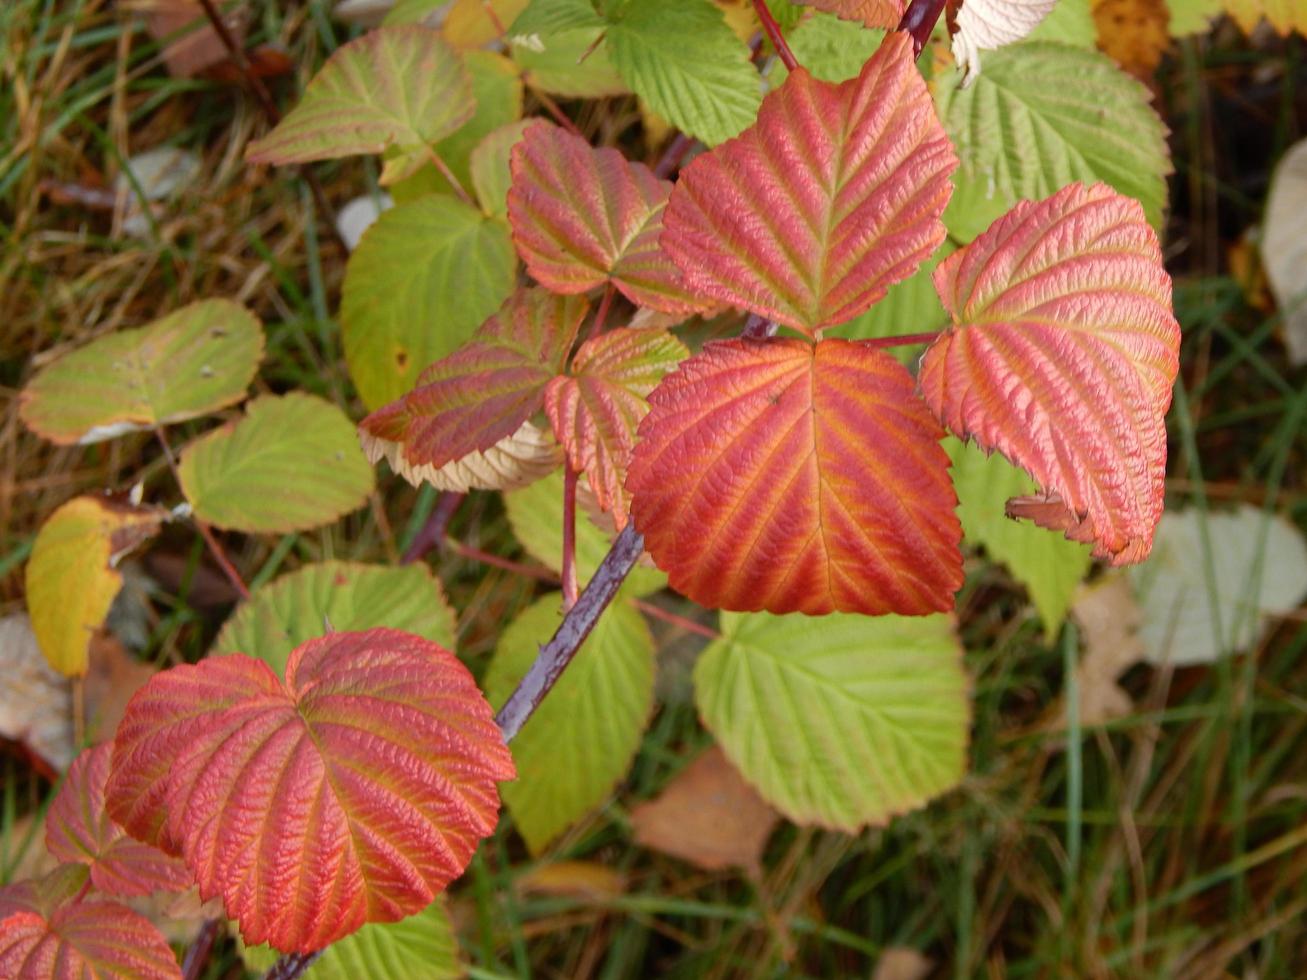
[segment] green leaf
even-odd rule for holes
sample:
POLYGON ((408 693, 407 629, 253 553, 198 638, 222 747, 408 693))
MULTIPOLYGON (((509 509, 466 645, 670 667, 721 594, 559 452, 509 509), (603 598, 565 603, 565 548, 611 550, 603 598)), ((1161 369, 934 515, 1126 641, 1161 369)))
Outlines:
POLYGON ((629 90, 613 66, 602 28, 588 28, 544 36, 536 35, 510 37, 510 54, 522 70, 524 80, 529 87, 554 95, 579 98, 596 98, 624 94, 629 90))
MULTIPOLYGON (((879 46, 885 35, 885 31, 869 29, 860 23, 841 19, 826 13, 814 12, 785 37, 799 63, 815 77, 824 81, 841 82, 857 76, 865 63, 879 46)), ((779 59, 773 67, 772 88, 778 87, 787 75, 779 59)))
POLYGON ((707 648, 693 671, 699 715, 732 761, 767 800, 795 822, 852 831, 919 806, 956 785, 965 771, 970 716, 969 683, 951 616, 906 617, 833 614, 821 618, 722 613, 722 637, 707 648))
POLYGON ((179 466, 182 489, 197 517, 218 527, 257 533, 280 533, 319 526, 361 506, 374 486, 373 471, 361 451, 352 422, 335 405, 300 392, 281 396, 263 396, 250 403, 244 418, 203 435, 184 450, 179 466))
MULTIPOLYGON (((472 50, 463 55, 471 80, 477 113, 455 132, 438 143, 435 151, 465 189, 469 190, 472 178, 470 158, 475 149, 491 131, 521 118, 523 106, 523 85, 517 66, 502 55, 490 51, 472 50)), ((396 202, 403 203, 431 193, 450 194, 454 192, 449 182, 433 164, 425 163, 414 175, 392 184, 390 190, 396 202)))
POLYGON ((517 259, 505 224, 456 199, 433 194, 386 211, 365 235, 348 262, 341 302, 341 327, 347 365, 364 404, 373 410, 410 392, 423 368, 458 348, 511 295, 515 282, 517 259))
POLYGON ((606 41, 615 67, 630 88, 671 125, 711 146, 726 140, 753 123, 761 100, 760 83, 747 49, 726 23, 721 10, 709 0, 679 0, 675 4, 659 0, 630 0, 611 17, 606 41))
POLYGON ((443 139, 471 119, 476 109, 470 77, 458 53, 434 30, 419 26, 379 28, 338 49, 309 84, 297 105, 267 136, 250 144, 246 156, 251 162, 280 164, 297 163, 361 154, 378 154, 392 147, 408 152, 443 139))
MULTIPOLYGON (((630 767, 652 706, 654 671, 653 640, 641 616, 629 603, 618 600, 605 611, 596 626, 551 692, 510 745, 519 779, 501 786, 501 794, 531 852, 537 853, 569 826, 601 803, 630 767)), ((560 623, 561 594, 549 593, 524 610, 503 632, 484 681, 487 697, 496 708, 502 705, 560 623)))
MULTIPOLYGON (((556 573, 561 574, 562 557, 562 540, 561 519, 563 495, 563 479, 560 469, 522 489, 504 493, 504 503, 509 521, 518 540, 530 555, 556 573)), ((579 506, 576 521, 576 552, 578 579, 582 585, 588 581, 610 548, 610 539, 587 516, 579 506)), ((666 575, 660 571, 642 563, 636 565, 623 586, 623 591, 638 596, 648 595, 666 586, 666 575)))
POLYGON ((940 80, 936 96, 939 113, 961 159, 958 182, 973 184, 972 196, 990 200, 1002 212, 1020 200, 1046 198, 1072 181, 1102 181, 1141 202, 1150 223, 1160 228, 1166 201, 1166 176, 1171 170, 1164 124, 1151 107, 1149 90, 1099 52, 1053 42, 1028 42, 985 53, 984 70, 969 88, 962 89, 956 73, 940 80))
POLYGON ((507 220, 507 195, 511 182, 510 159, 511 151, 534 120, 528 119, 510 123, 495 130, 484 138, 472 153, 470 162, 471 180, 478 200, 485 212, 503 220, 507 220))
POLYGON ((411 632, 453 651, 455 640, 455 618, 438 580, 423 563, 392 567, 341 561, 329 561, 304 566, 262 587, 228 619, 212 648, 213 653, 241 652, 263 660, 281 677, 290 651, 307 640, 333 631, 361 631, 380 626, 411 632))
POLYGON ((195 302, 143 327, 112 333, 62 357, 40 371, 24 389, 18 402, 22 419, 32 431, 58 444, 89 444, 127 433, 203 416, 243 399, 264 351, 264 335, 258 320, 237 303, 219 299, 195 302))
POLYGON ((556 35, 570 30, 605 27, 605 20, 596 12, 594 3, 589 0, 533 0, 508 29, 508 38, 556 35))
POLYGON ((1027 589, 1042 620, 1046 636, 1051 640, 1061 627, 1076 590, 1091 566, 1090 547, 1029 522, 1010 519, 1003 512, 1008 499, 1036 493, 1035 480, 997 453, 987 456, 982 450, 950 437, 944 442, 953 462, 952 476, 959 499, 958 511, 967 540, 984 548, 994 560, 1002 562, 1027 589))
MULTIPOLYGON (((1058 41, 1089 49, 1096 48, 1097 30, 1091 10, 1090 0, 1058 0, 1052 9, 1028 36, 1026 41, 1058 41)), ((989 64, 986 60, 983 67, 987 70, 989 64)))
POLYGON ((1173 37, 1181 37, 1192 34, 1207 33, 1212 27, 1212 21, 1223 13, 1221 0, 1167 0, 1166 4, 1170 14, 1168 30, 1173 37))
MULTIPOLYGON (((933 269, 955 249, 946 241, 912 276, 889 287, 886 296, 864 313, 846 323, 829 329, 837 335, 853 339, 870 339, 927 332, 944 328, 950 322, 933 283, 933 269)), ((910 366, 915 365, 920 353, 920 346, 891 348, 891 353, 910 366)))

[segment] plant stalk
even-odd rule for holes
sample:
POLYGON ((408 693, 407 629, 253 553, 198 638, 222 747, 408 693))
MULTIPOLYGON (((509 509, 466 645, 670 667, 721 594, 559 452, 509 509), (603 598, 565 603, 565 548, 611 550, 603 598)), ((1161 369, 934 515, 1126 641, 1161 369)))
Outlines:
POLYGON ((945 8, 947 0, 913 0, 905 11, 897 29, 909 33, 913 40, 914 57, 919 57, 945 8))
POLYGON ((788 71, 792 71, 800 66, 784 37, 780 26, 768 8, 766 0, 753 0, 754 6, 764 31, 767 35, 778 55, 788 71))
POLYGON ((562 575, 563 609, 565 616, 575 606, 578 596, 578 582, 576 562, 576 498, 578 474, 569 461, 564 461, 564 468, 562 550, 562 575))

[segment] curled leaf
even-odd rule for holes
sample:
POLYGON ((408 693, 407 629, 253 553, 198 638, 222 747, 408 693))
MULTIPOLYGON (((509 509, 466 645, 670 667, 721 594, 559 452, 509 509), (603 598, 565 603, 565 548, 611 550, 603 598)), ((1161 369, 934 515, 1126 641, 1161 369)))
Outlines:
POLYGON ((527 419, 513 433, 501 439, 485 450, 474 451, 439 467, 428 464, 412 464, 406 458, 402 443, 378 437, 361 429, 359 435, 365 454, 374 465, 384 458, 395 473, 414 486, 429 484, 437 489, 455 492, 465 492, 472 489, 511 490, 532 484, 555 470, 563 461, 564 453, 551 432, 527 419))
POLYGON ((424 909, 465 868, 479 840, 494 830, 499 804, 496 782, 514 778, 513 763, 488 705, 467 670, 452 653, 422 638, 392 630, 377 629, 359 633, 339 632, 308 641, 290 654, 284 684, 264 663, 242 655, 217 656, 160 673, 135 696, 117 735, 107 792, 109 813, 134 836, 184 856, 206 899, 219 895, 248 943, 266 942, 283 951, 312 952, 370 923, 395 921, 424 909))
POLYGON ((912 41, 905 33, 891 33, 855 79, 838 84, 817 81, 800 68, 764 100, 755 124, 736 138, 695 159, 682 173, 667 206, 662 244, 695 292, 748 310, 810 334, 851 319, 882 298, 890 285, 908 277, 942 242, 946 233, 940 218, 952 190, 948 177, 958 163, 912 57, 912 41))
POLYGON ((1163 267, 1158 242, 1139 204, 1102 185, 1073 184, 1044 201, 1021 203, 971 244, 945 260, 935 272, 936 288, 955 324, 924 354, 919 380, 924 397, 947 428, 1001 453, 1032 475, 1044 494, 1010 500, 1007 513, 1065 532, 1070 539, 1094 544, 1094 554, 1119 565, 1141 561, 1148 555, 1163 503, 1166 450, 1165 416, 1178 367, 1179 327, 1171 310, 1171 280, 1163 267))
POLYGON ((657 565, 668 573, 671 586, 703 605, 745 611, 827 613, 835 611, 918 614, 951 609, 954 591, 961 585, 960 527, 939 428, 914 392, 911 376, 893 357, 856 342, 829 339, 814 346, 800 339, 740 340, 712 343, 663 381, 649 398, 652 408, 641 427, 626 487, 633 494, 632 515, 657 565))
POLYGON ((38 533, 26 570, 27 603, 34 633, 45 657, 57 671, 68 676, 86 674, 89 642, 100 627, 122 585, 122 576, 116 567, 119 559, 155 534, 167 514, 157 507, 139 507, 112 497, 84 496, 69 501, 53 513, 38 533))
POLYGON ((1055 5, 1058 0, 961 0, 959 9, 949 24, 952 41, 952 52, 959 68, 964 71, 964 86, 980 69, 980 51, 997 49, 1025 38, 1033 31, 1055 5))
POLYGON ((901 20, 905 4, 899 0, 795 0, 795 2, 832 14, 842 19, 859 22, 869 27, 894 29, 901 20))

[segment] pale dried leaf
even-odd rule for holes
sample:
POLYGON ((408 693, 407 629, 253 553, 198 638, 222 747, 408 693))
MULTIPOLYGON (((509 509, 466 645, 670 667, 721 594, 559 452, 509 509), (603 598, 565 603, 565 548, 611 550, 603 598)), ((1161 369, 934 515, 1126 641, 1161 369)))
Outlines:
POLYGON ((930 973, 934 965, 933 961, 926 957, 920 951, 907 947, 889 947, 883 951, 872 974, 872 980, 924 980, 930 973))
POLYGON ((1272 289, 1283 316, 1283 330, 1291 364, 1296 366, 1307 362, 1307 235, 1303 231, 1302 216, 1307 207, 1307 138, 1294 144, 1281 159, 1275 170, 1267 203, 1261 245, 1261 257, 1272 289))
MULTIPOLYGON (((192 77, 228 59, 228 52, 218 34, 207 20, 203 7, 195 0, 151 0, 139 7, 146 12, 147 30, 154 40, 165 43, 162 54, 170 74, 177 77, 192 77)), ((237 44, 243 44, 248 16, 243 10, 237 10, 224 17, 225 23, 237 44)))
POLYGON ((385 457, 393 471, 416 487, 427 482, 438 489, 459 492, 475 489, 509 490, 530 484, 551 472, 562 463, 563 454, 552 433, 528 420, 522 423, 516 431, 484 451, 470 453, 441 467, 411 464, 404 457, 402 444, 374 436, 360 429, 359 436, 365 454, 373 464, 385 457))
POLYGON ((1099 725, 1111 719, 1128 715, 1134 705, 1128 695, 1116 680, 1128 669, 1144 659, 1145 645, 1135 632, 1143 619, 1126 577, 1115 573, 1091 585, 1082 586, 1070 612, 1082 631, 1084 652, 1081 657, 1077 674, 1080 722, 1085 725, 1099 725))
POLYGON ((72 710, 70 683, 51 667, 40 651, 27 613, 19 613, 0 619, 0 677, 4 678, 0 693, 0 736, 22 743, 57 771, 65 769, 76 755, 71 724, 72 710))
POLYGON ((383 192, 376 195, 362 195, 351 200, 338 210, 336 217, 337 229, 348 250, 352 252, 357 246, 363 235, 376 221, 382 212, 394 207, 394 202, 390 195, 383 192))
POLYGON ((734 866, 755 872, 759 870, 762 852, 779 816, 739 774, 718 746, 713 746, 678 774, 656 799, 634 806, 630 816, 637 844, 675 856, 710 871, 734 866))
POLYGON ((980 51, 996 49, 1020 40, 1029 35, 1055 5, 1056 0, 964 0, 954 22, 956 29, 952 37, 952 51, 958 66, 964 73, 963 86, 969 84, 980 71, 980 51))
POLYGON ((514 882, 522 895, 539 894, 572 898, 599 903, 609 901, 622 895, 626 889, 626 878, 621 872, 606 865, 590 861, 559 861, 538 864, 514 882))

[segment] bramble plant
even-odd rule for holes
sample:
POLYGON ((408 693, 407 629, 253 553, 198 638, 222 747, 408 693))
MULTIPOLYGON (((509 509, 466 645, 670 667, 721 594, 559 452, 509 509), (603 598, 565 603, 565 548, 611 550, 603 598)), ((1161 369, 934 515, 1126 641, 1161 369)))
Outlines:
POLYGON ((477 0, 440 29, 410 23, 436 5, 397 4, 391 22, 340 48, 247 160, 282 165, 377 153, 397 204, 371 227, 350 259, 340 308, 345 357, 367 413, 355 434, 340 408, 305 394, 266 395, 174 454, 165 429, 241 403, 264 351, 261 325, 233 302, 211 299, 66 355, 37 374, 21 396, 25 424, 57 444, 86 444, 141 430, 155 432, 186 503, 170 510, 132 496, 75 498, 41 529, 26 574, 34 630, 50 663, 75 677, 121 583, 115 561, 171 520, 192 521, 245 598, 205 659, 158 673, 133 699, 114 739, 77 758, 46 819, 50 851, 66 863, 50 877, 0 891, 0 974, 179 977, 177 961, 156 927, 115 898, 190 887, 220 902, 245 943, 284 953, 270 975, 365 975, 368 952, 413 915, 447 937, 439 896, 497 824, 501 796, 533 853, 606 798, 631 761, 653 704, 653 643, 641 613, 664 584, 722 617, 693 674, 699 714, 730 760, 772 805, 793 821, 852 830, 922 805, 963 778, 970 720, 969 685, 951 611, 963 578, 963 530, 1027 582, 1047 631, 1055 632, 1091 554, 1118 566, 1145 559, 1162 510, 1168 411, 1180 338, 1155 228, 1164 207, 1165 136, 1141 86, 1076 39, 1066 19, 1024 41, 1053 5, 967 0, 943 24, 958 64, 932 41, 944 0, 827 0, 733 8, 752 50, 710 0, 477 0), (413 483, 442 489, 441 521, 470 489, 499 490, 519 539, 562 583, 507 627, 481 686, 453 653, 453 617, 426 566, 312 565, 248 591, 214 533, 281 534, 322 525, 363 504, 374 487, 367 456, 413 483), (675 129, 654 168, 588 142, 550 97, 595 98, 627 91, 640 97, 649 133, 675 129), (554 118, 521 120, 524 83, 554 118))

